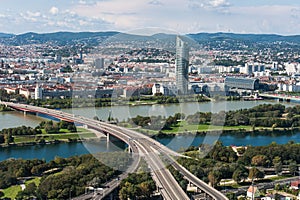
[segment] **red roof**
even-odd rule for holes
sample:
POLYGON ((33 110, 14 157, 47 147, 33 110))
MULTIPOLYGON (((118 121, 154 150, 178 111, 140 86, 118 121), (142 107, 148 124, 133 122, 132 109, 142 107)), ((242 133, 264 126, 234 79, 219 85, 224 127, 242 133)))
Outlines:
POLYGON ((248 192, 255 193, 256 192, 258 188, 256 186, 252 187, 254 186, 251 186, 248 188, 248 192))
POLYGON ((298 187, 300 184, 300 180, 295 180, 297 181, 292 181, 291 184, 291 186, 298 187))

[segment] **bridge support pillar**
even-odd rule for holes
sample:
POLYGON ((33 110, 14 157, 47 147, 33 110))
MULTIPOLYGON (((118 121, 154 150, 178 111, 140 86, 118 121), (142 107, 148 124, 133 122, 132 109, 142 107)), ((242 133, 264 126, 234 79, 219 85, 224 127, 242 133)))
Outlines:
POLYGON ((22 112, 24 113, 24 117, 27 113, 26 111, 22 112))
POLYGON ((106 136, 107 138, 107 143, 109 143, 110 139, 110 134, 108 132, 106 136))
POLYGON ((129 154, 132 153, 132 149, 130 145, 128 147, 128 152, 129 154))

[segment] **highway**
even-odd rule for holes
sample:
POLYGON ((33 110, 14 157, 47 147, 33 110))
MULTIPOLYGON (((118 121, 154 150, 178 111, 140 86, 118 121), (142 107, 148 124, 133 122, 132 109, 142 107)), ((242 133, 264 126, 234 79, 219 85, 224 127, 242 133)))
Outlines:
POLYGON ((199 179, 178 163, 172 158, 175 156, 183 156, 170 149, 153 139, 138 132, 114 125, 80 116, 76 116, 72 114, 63 112, 62 111, 44 108, 28 105, 9 102, 0 102, 2 104, 18 110, 42 113, 67 121, 72 121, 86 125, 90 128, 110 134, 118 138, 128 144, 130 149, 134 152, 144 157, 152 171, 153 178, 159 188, 164 199, 169 200, 186 200, 190 199, 184 191, 179 185, 168 169, 165 166, 165 164, 160 157, 165 157, 169 159, 174 168, 184 175, 185 178, 191 182, 201 190, 208 194, 211 198, 218 200, 227 200, 228 198, 220 192, 199 179))

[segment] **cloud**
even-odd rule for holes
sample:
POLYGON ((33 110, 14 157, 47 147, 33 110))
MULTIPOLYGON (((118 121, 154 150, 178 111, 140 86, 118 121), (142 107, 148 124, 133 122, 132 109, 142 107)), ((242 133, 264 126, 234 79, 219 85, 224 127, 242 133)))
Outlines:
POLYGON ((229 9, 231 5, 227 0, 188 0, 188 7, 192 10, 201 10, 201 11, 205 10, 213 12, 219 12, 217 13, 227 14, 229 13, 229 9))
POLYGON ((41 15, 41 13, 39 12, 35 12, 27 11, 24 13, 20 13, 21 20, 22 19, 26 20, 24 21, 33 22, 37 22, 39 18, 41 15))
POLYGON ((11 9, 2 9, 0 13, 1 24, 5 29, 1 27, 1 31, 18 33, 31 31, 42 32, 48 32, 68 30, 69 31, 99 31, 112 30, 125 31, 143 28, 144 27, 159 27, 163 29, 169 29, 179 33, 200 32, 209 32, 224 31, 262 33, 299 34, 300 26, 300 5, 290 5, 287 3, 282 3, 278 5, 264 5, 260 2, 242 3, 238 0, 132 0, 128 1, 120 0, 72 0, 67 3, 63 2, 56 4, 49 3, 34 4, 35 6, 20 7, 7 6, 11 9))
POLYGON ((37 17, 41 16, 41 13, 39 12, 32 12, 28 11, 26 12, 29 17, 37 17))
POLYGON ((151 1, 147 4, 158 6, 164 5, 161 1, 157 0, 153 0, 151 1))
POLYGON ((53 7, 50 8, 49 13, 53 15, 54 15, 58 14, 59 10, 58 8, 53 6, 53 7))
POLYGON ((85 5, 93 5, 97 4, 97 1, 91 0, 79 0, 78 3, 78 4, 85 5))
POLYGON ((215 8, 218 7, 226 7, 230 5, 230 3, 225 0, 211 0, 208 2, 208 6, 209 4, 210 6, 215 8))

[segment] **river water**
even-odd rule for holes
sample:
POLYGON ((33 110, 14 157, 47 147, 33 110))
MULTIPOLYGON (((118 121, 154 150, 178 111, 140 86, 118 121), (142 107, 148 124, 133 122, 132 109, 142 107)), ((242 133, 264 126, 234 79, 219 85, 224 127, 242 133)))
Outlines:
MULTIPOLYGON (((111 112, 112 117, 116 118, 120 121, 139 115, 146 116, 158 115, 169 116, 179 112, 186 115, 193 114, 198 111, 203 112, 218 112, 222 110, 227 111, 253 107, 260 104, 269 103, 275 104, 278 101, 225 101, 223 102, 187 103, 164 105, 123 106, 96 108, 88 108, 64 109, 64 111, 92 118, 97 115, 100 119, 106 120, 111 112)), ((52 145, 29 146, 5 148, 0 149, 0 160, 4 160, 10 158, 20 158, 29 159, 36 158, 50 160, 56 156, 67 157, 89 153, 123 150, 121 148, 112 144, 107 145, 105 140, 96 144, 94 143, 63 143, 52 145)), ((197 146, 205 141, 210 141, 212 142, 218 139, 222 141, 224 145, 252 145, 254 146, 267 145, 274 141, 275 143, 284 144, 291 140, 296 142, 300 142, 300 132, 288 135, 279 135, 255 136, 251 135, 245 136, 236 136, 222 135, 219 137, 207 135, 208 136, 181 135, 173 137, 159 138, 158 141, 172 149, 177 151, 182 148, 186 148, 192 145, 197 146)), ((38 116, 12 111, 14 112, 0 112, 0 129, 20 126, 22 125, 36 127, 44 118, 38 116)), ((298 104, 296 103, 290 103, 284 102, 283 104, 287 106, 293 106, 298 104)))

